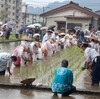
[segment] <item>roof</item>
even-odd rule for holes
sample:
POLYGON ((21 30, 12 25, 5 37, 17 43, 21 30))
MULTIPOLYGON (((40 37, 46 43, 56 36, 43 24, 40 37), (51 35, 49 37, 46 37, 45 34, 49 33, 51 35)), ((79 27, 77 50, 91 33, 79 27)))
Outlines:
POLYGON ((95 12, 95 13, 100 15, 100 10, 96 11, 95 12))
POLYGON ((90 9, 88 8, 87 10, 87 7, 83 7, 79 6, 80 5, 76 3, 71 1, 69 4, 59 7, 55 9, 49 11, 42 14, 40 15, 43 16, 47 16, 57 13, 68 10, 74 8, 72 9, 76 9, 80 11, 93 17, 97 17, 100 18, 100 15, 94 12, 90 9))

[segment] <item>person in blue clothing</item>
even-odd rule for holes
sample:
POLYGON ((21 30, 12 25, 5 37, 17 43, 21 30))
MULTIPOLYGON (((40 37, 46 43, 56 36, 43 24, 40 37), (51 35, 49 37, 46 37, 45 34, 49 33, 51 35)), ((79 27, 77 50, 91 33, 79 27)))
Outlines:
POLYGON ((72 71, 68 68, 68 60, 64 59, 63 61, 62 59, 61 67, 57 68, 57 71, 56 69, 54 80, 53 80, 51 88, 53 93, 55 94, 53 95, 62 94, 62 96, 67 96, 75 91, 76 91, 76 87, 72 85, 73 83, 73 75, 72 71))

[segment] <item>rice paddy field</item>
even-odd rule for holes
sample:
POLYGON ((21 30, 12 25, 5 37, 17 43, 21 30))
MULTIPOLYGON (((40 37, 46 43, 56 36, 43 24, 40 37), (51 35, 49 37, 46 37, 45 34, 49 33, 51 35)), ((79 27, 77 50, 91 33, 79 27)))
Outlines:
MULTIPOLYGON (((37 79, 32 83, 35 84, 39 84, 37 83, 45 85, 50 86, 53 79, 56 68, 60 66, 62 59, 68 59, 69 63, 69 66, 68 67, 73 71, 74 75, 74 80, 75 82, 80 74, 81 74, 82 70, 83 63, 84 59, 83 54, 81 49, 76 46, 71 46, 73 47, 68 48, 64 50, 63 50, 59 53, 54 54, 52 57, 48 57, 48 59, 46 60, 37 60, 39 61, 32 63, 34 64, 30 63, 28 65, 18 68, 14 68, 12 76, 10 78, 10 83, 20 83, 21 80, 28 78, 34 77, 37 79)), ((6 82, 6 80, 1 80, 4 81, 6 82)))

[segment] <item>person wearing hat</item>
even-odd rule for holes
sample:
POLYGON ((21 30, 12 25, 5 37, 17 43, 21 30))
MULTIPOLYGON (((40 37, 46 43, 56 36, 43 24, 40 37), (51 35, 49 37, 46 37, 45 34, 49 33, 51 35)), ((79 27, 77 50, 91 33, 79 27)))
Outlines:
POLYGON ((32 61, 37 61, 38 50, 40 46, 40 43, 36 41, 31 43, 30 42, 30 46, 29 49, 30 47, 30 52, 32 57, 32 61))
POLYGON ((19 67, 20 66, 24 66, 25 65, 28 60, 29 62, 30 55, 31 57, 29 47, 25 46, 20 46, 22 45, 18 46, 14 49, 14 50, 12 54, 13 55, 17 57, 17 59, 14 63, 14 65, 19 67))
POLYGON ((91 48, 89 44, 87 43, 83 43, 82 46, 83 51, 84 49, 85 63, 87 64, 86 68, 88 68, 86 69, 91 68, 92 72, 91 73, 92 79, 91 77, 92 82, 91 85, 95 85, 95 84, 99 85, 100 79, 100 56, 95 49, 91 48), (90 66, 91 66, 92 67, 90 67, 90 66))
POLYGON ((60 51, 62 49, 64 49, 65 37, 63 37, 67 34, 63 33, 59 33, 59 40, 58 45, 59 43, 59 47, 60 51))
POLYGON ((51 38, 53 31, 51 30, 47 30, 47 31, 43 38, 42 43, 43 43, 49 39, 51 38))
POLYGON ((22 37, 21 40, 21 44, 19 45, 29 47, 31 39, 30 38, 29 39, 26 35, 22 37))
POLYGON ((17 59, 17 57, 15 56, 11 56, 11 54, 10 53, 2 52, 0 54, 0 75, 5 75, 6 70, 9 74, 10 76, 11 74, 10 70, 12 63, 13 61, 14 63, 17 59))
POLYGON ((47 59, 48 56, 52 56, 53 52, 52 47, 53 40, 51 39, 48 40, 43 43, 42 43, 41 47, 43 54, 43 58, 46 59, 47 59))
POLYGON ((63 59, 60 67, 57 68, 55 74, 51 87, 52 91, 54 94, 55 95, 57 96, 57 94, 62 94, 62 96, 67 96, 74 92, 75 90, 76 92, 76 88, 77 87, 73 86, 73 75, 72 71, 68 68, 68 60, 67 59, 63 59))

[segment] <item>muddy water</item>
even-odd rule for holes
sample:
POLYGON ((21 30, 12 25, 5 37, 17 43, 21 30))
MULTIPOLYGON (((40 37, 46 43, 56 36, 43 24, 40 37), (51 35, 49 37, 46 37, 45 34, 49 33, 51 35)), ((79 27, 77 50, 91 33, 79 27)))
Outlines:
MULTIPOLYGON (((43 61, 39 60, 39 61, 33 63, 29 63, 26 65, 19 68, 13 68, 11 69, 12 73, 13 74, 9 77, 0 76, 0 83, 20 83, 21 80, 32 77, 34 77, 37 79, 32 83, 35 84, 41 84, 50 86, 53 78, 55 69, 60 66, 61 60, 65 58, 67 58, 69 61, 69 68, 71 68, 73 70, 74 74, 74 78, 78 78, 74 80, 74 85, 76 85, 78 89, 79 88, 88 90, 93 90, 100 91, 100 88, 98 87, 91 87, 91 82, 90 78, 89 73, 85 71, 86 72, 82 72, 81 69, 81 65, 83 64, 82 61, 83 59, 82 54, 81 54, 79 49, 75 47, 73 48, 71 48, 65 51, 63 51, 59 53, 58 53, 52 57, 49 57, 47 61, 43 61), (74 53, 76 54, 73 54, 74 53)), ((0 44, 0 52, 7 51, 5 52, 9 52, 11 53, 15 47, 19 45, 20 43, 21 42, 18 42, 14 43, 8 43, 0 44)), ((89 98, 84 98, 87 99, 89 98)), ((95 99, 94 97, 93 99, 95 99)))
POLYGON ((58 97, 53 97, 53 93, 45 91, 30 90, 24 90, 26 89, 22 90, 24 89, 21 90, 9 89, 0 89, 0 99, 7 99, 5 98, 10 99, 100 99, 100 96, 97 96, 93 95, 95 96, 88 95, 82 94, 84 95, 74 94, 67 97, 61 97, 61 95, 58 95, 58 97))
POLYGON ((0 52, 10 52, 11 53, 15 47, 19 45, 20 43, 21 42, 16 42, 8 43, 10 42, 6 43, 0 43, 0 52))
MULTIPOLYGON (((61 60, 60 59, 61 55, 60 54, 56 54, 54 58, 51 57, 50 59, 49 57, 47 61, 43 61, 39 60, 39 61, 33 63, 29 63, 26 65, 19 68, 13 68, 13 66, 11 70, 12 72, 12 76, 8 77, 0 76, 0 83, 20 83, 20 81, 27 78, 34 77, 37 79, 34 83, 34 84, 41 83, 45 83, 45 85, 48 85, 49 84, 49 80, 52 78, 47 76, 49 75, 54 71, 55 67, 52 66, 57 65, 59 64, 61 60), (47 82, 48 80, 48 84, 47 82)), ((13 49, 21 43, 19 42, 14 42, 12 43, 6 43, 0 44, 0 52, 8 52, 12 53, 13 49)))
MULTIPOLYGON (((69 66, 73 71, 75 76, 74 78, 78 77, 77 78, 77 81, 76 78, 74 84, 79 88, 87 90, 94 90, 99 91, 100 88, 98 87, 91 87, 90 82, 90 77, 86 75, 88 74, 89 75, 86 71, 80 74, 80 68, 82 64, 81 62, 83 58, 81 53, 79 53, 80 50, 76 48, 74 48, 66 51, 64 51, 60 53, 58 53, 52 57, 49 57, 47 61, 43 61, 39 60, 39 61, 33 63, 29 63, 26 65, 19 68, 12 68, 12 76, 8 77, 0 76, 0 83, 20 83, 20 81, 27 78, 34 77, 36 78, 36 81, 32 83, 35 84, 41 84, 50 86, 53 78, 55 69, 59 66, 60 66, 60 63, 63 58, 67 58, 69 61, 69 66), (73 52, 73 53, 70 52, 74 51, 73 52), (76 54, 73 54, 74 53, 76 54)), ((58 97, 53 97, 53 94, 51 92, 39 91, 33 90, 29 90, 21 89, 23 90, 7 89, 0 89, 0 99, 32 99, 67 99, 63 97, 63 98, 59 95, 58 97)), ((8 43, 0 44, 0 52, 12 52, 14 48, 20 44, 20 42, 15 42, 17 43, 8 43)), ((74 94, 69 97, 66 98, 69 99, 100 99, 99 96, 91 95, 84 95, 74 94)))

